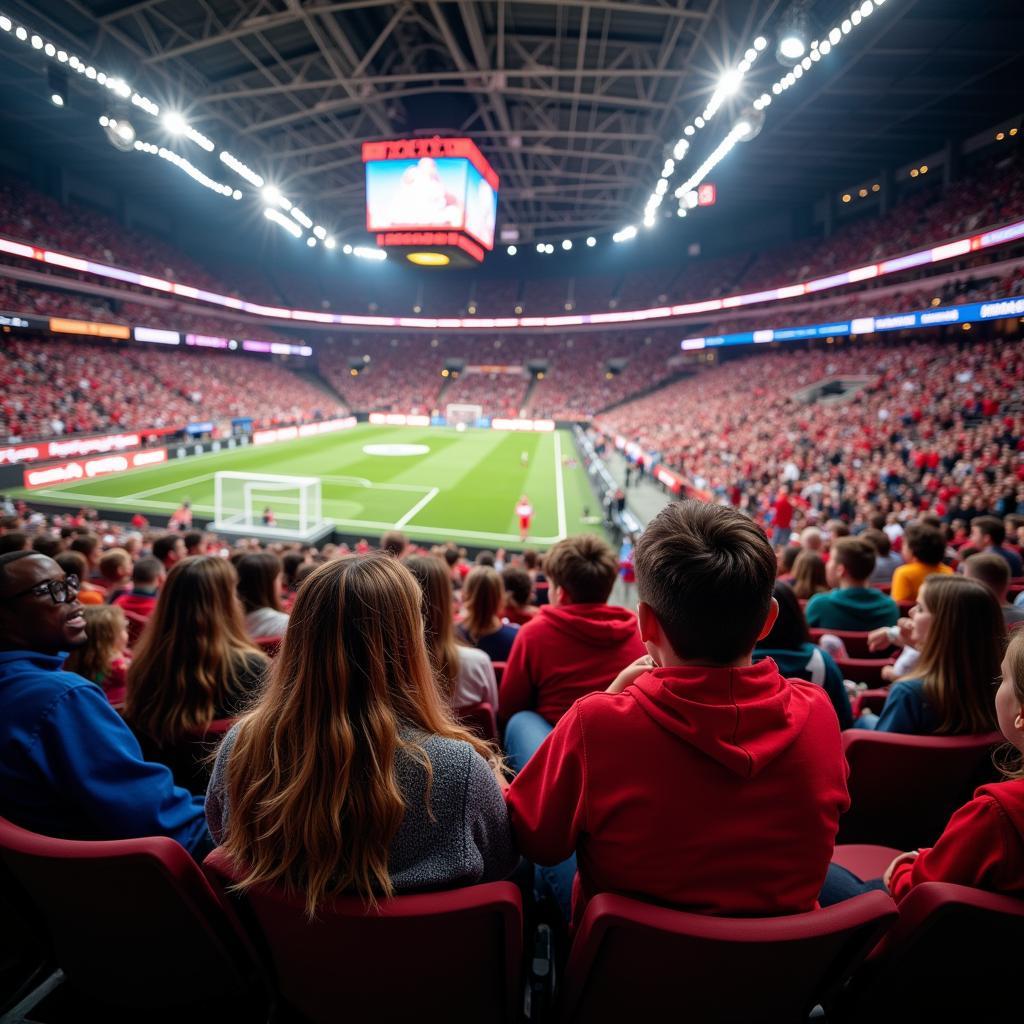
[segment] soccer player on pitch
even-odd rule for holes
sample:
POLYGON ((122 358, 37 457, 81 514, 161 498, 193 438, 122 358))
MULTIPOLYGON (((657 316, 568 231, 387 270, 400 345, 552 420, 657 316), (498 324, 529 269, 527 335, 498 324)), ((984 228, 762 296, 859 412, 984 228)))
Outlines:
POLYGON ((515 512, 519 520, 520 536, 521 541, 526 541, 529 530, 533 513, 533 508, 527 495, 523 494, 516 505, 515 512))

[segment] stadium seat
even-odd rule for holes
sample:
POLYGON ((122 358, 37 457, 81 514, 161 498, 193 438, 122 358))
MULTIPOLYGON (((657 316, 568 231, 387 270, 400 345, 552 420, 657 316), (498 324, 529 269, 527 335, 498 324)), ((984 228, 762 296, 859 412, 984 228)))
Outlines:
POLYGON ((276 657, 277 653, 279 652, 283 637, 257 637, 252 640, 268 657, 272 658, 276 657))
POLYGON ((127 621, 127 625, 129 641, 129 648, 134 648, 146 625, 149 620, 145 617, 126 609, 123 609, 124 614, 127 621))
POLYGON ((507 667, 507 662, 501 661, 496 662, 492 662, 492 668, 495 674, 497 684, 500 686, 504 672, 507 667))
POLYGON ((931 845, 942 831, 953 811, 969 799, 974 789, 994 776, 989 753, 1003 739, 999 733, 964 736, 914 736, 854 729, 843 732, 843 744, 850 770, 848 782, 851 800, 850 810, 841 818, 837 843, 875 843, 907 850, 931 845))
MULTIPOLYGON (((899 919, 855 974, 846 991, 828 1008, 828 1019, 843 1022, 877 1022, 988 1021, 1016 1019, 1020 1013, 1018 984, 1020 951, 1024 943, 1024 901, 948 883, 927 882, 913 888, 899 904, 899 919)), ((836 847, 834 860, 863 878, 878 878, 899 851, 883 846, 836 847)))
POLYGON ((715 918, 656 906, 618 895, 600 894, 590 901, 572 947, 564 975, 559 1018, 565 1024, 621 1024, 625 1021, 686 1020, 707 1024, 805 1021, 812 1008, 837 991, 897 917, 896 906, 888 895, 874 891, 828 909, 782 917, 755 919, 715 918))
POLYGON ((212 721, 205 730, 194 732, 177 744, 170 747, 158 747, 146 736, 136 734, 146 758, 165 765, 171 770, 176 784, 198 795, 205 794, 212 768, 212 756, 223 737, 236 722, 235 717, 212 721))
POLYGON ((845 679, 860 683, 864 683, 871 687, 877 687, 886 683, 881 673, 884 668, 893 664, 892 659, 858 658, 837 659, 835 660, 845 679))
POLYGON ((498 731, 495 711, 489 702, 480 702, 475 704, 455 709, 455 714, 461 724, 483 739, 498 744, 498 731))
POLYGON ((521 991, 523 917, 519 890, 509 882, 488 883, 445 892, 397 896, 371 911, 358 897, 340 897, 310 920, 302 900, 268 887, 255 887, 242 896, 228 891, 240 876, 219 848, 208 856, 203 867, 228 910, 251 929, 257 943, 265 946, 276 987, 286 1006, 313 1024, 350 1020, 383 1021, 509 1022, 516 1020, 521 991))
POLYGON ((879 687, 860 691, 855 698, 852 709, 855 718, 859 717, 862 712, 867 710, 876 714, 880 713, 888 696, 889 687, 879 687))
POLYGON ((200 869, 181 846, 165 837, 95 842, 76 841, 41 836, 0 818, 0 859, 27 895, 44 926, 55 965, 63 972, 75 996, 109 1006, 134 1009, 137 1019, 163 1019, 162 1011, 174 1009, 179 1020, 265 1020, 265 995, 248 941, 229 922, 200 869))
POLYGON ((827 634, 839 638, 843 643, 846 649, 848 657, 852 659, 869 659, 873 657, 877 658, 879 652, 872 652, 868 646, 869 631, 847 631, 831 629, 811 628, 810 633, 813 644, 819 644, 822 636, 827 634))

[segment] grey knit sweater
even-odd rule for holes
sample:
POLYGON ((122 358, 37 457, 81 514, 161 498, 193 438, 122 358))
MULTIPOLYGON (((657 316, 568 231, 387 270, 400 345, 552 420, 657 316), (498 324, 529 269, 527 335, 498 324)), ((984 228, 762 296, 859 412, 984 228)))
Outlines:
MULTIPOLYGON (((424 799, 426 777, 422 766, 400 749, 396 754, 397 780, 407 803, 407 811, 391 845, 388 867, 396 893, 445 889, 505 878, 514 868, 518 859, 513 848, 509 820, 502 792, 487 762, 468 743, 428 735, 422 741, 433 768, 430 802, 434 820, 430 818, 424 799)), ((237 735, 237 726, 226 735, 217 756, 206 797, 206 813, 210 831, 217 843, 221 843, 230 828, 230 810, 227 804, 227 763, 237 735)))

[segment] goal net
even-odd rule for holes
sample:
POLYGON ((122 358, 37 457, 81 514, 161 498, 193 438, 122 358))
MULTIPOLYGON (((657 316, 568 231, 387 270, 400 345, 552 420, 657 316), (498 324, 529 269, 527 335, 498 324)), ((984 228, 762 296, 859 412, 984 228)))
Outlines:
POLYGON ((457 426, 461 424, 474 427, 483 415, 483 408, 481 404, 461 403, 451 403, 446 406, 446 421, 449 426, 457 426))
POLYGON ((290 535, 301 538, 323 525, 321 480, 317 477, 306 477, 222 471, 215 473, 214 520, 210 528, 233 532, 244 531, 256 534, 290 535))

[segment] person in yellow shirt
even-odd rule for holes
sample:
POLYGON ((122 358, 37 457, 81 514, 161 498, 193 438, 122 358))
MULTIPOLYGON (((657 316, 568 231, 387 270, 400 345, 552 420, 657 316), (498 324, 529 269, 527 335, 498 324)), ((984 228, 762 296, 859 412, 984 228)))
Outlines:
POLYGON ((948 574, 952 572, 951 568, 943 563, 946 546, 942 532, 932 527, 915 523, 908 526, 904 536, 905 545, 911 557, 909 562, 895 569, 892 577, 891 596, 894 601, 915 601, 921 585, 928 576, 939 573, 948 574))

